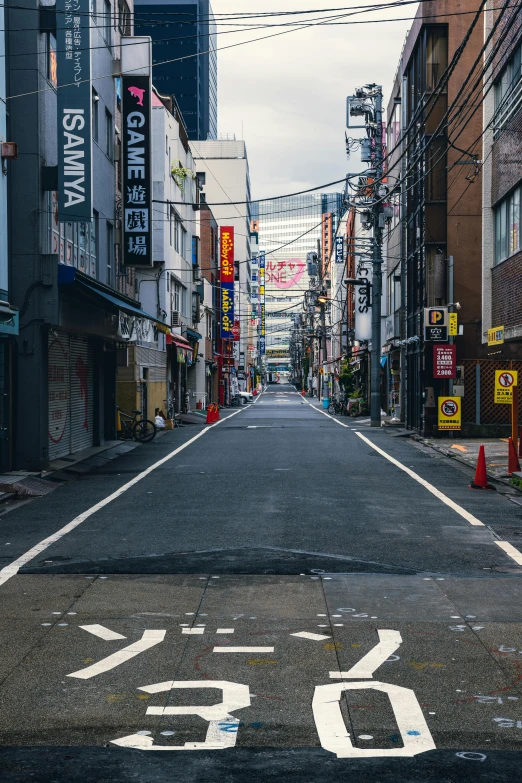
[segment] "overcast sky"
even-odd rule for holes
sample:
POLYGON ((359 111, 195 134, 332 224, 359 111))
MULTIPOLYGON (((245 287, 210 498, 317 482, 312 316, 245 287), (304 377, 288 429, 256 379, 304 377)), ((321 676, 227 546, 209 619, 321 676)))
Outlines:
MULTIPOLYGON (((335 25, 314 27, 218 52, 218 121, 220 133, 234 133, 247 142, 253 197, 258 198, 284 194, 342 178, 348 170, 359 170, 357 152, 353 153, 351 163, 345 157, 345 97, 364 83, 374 82, 383 84, 386 106, 404 40, 412 21, 394 21, 377 24, 335 25)), ((371 4, 366 0, 258 0, 211 0, 215 14, 323 9, 344 9, 321 16, 348 13, 347 8, 371 4)), ((284 28, 275 28, 218 35, 218 47, 271 34, 284 28)), ((352 16, 352 20, 414 17, 417 3, 391 11, 380 11, 352 16)), ((279 17, 261 21, 272 24, 288 20, 279 17)), ((310 22, 322 15, 309 14, 310 22)), ((232 29, 220 23, 218 30, 232 29)))

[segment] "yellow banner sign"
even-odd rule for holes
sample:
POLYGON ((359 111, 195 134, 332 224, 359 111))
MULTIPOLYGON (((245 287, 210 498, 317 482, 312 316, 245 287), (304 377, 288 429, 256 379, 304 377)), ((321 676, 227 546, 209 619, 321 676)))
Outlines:
POLYGON ((449 313, 449 336, 458 336, 458 320, 457 313, 449 313))
POLYGON ((462 401, 460 397, 454 397, 444 396, 438 398, 438 430, 461 430, 461 405, 462 401))
POLYGON ((495 370, 495 403, 500 404, 512 404, 513 392, 513 387, 518 385, 518 372, 513 370, 495 370))
POLYGON ((504 343, 504 326, 499 326, 488 329, 488 346, 500 344, 504 343))

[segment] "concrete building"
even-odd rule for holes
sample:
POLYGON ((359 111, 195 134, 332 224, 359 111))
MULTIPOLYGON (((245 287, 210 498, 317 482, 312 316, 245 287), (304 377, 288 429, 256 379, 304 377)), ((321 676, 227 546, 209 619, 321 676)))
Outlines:
POLYGON ((503 427, 506 434, 509 427, 509 405, 493 405, 494 370, 511 367, 521 373, 522 319, 522 246, 521 242, 522 166, 520 151, 520 136, 522 129, 522 82, 521 75, 522 21, 516 8, 502 11, 503 3, 488 1, 486 15, 486 34, 493 34, 487 53, 489 65, 484 76, 484 129, 482 159, 483 210, 482 215, 482 284, 483 290, 481 339, 487 356, 476 369, 474 386, 480 397, 480 407, 477 413, 482 423, 494 428, 503 427))
POLYGON ((35 0, 10 4, 8 26, 9 51, 16 54, 8 58, 9 136, 18 144, 19 156, 8 177, 10 257, 13 302, 20 308, 20 336, 15 338, 17 408, 13 418, 14 440, 12 466, 17 469, 37 470, 48 467, 50 461, 93 446, 99 446, 116 437, 116 365, 129 361, 122 322, 132 318, 143 327, 143 340, 156 348, 161 329, 168 330, 157 317, 144 312, 136 298, 135 274, 121 268, 119 252, 120 215, 117 206, 119 190, 120 91, 118 78, 105 78, 108 74, 117 73, 121 35, 130 33, 130 6, 120 0, 117 5, 107 0, 93 4, 89 19, 92 85, 91 90, 92 126, 87 125, 86 137, 92 154, 93 217, 81 222, 58 221, 58 173, 56 8, 51 6, 40 9, 35 0), (39 23, 27 25, 28 13, 31 19, 39 23), (14 99, 19 93, 30 94, 14 99))
POLYGON ((401 160, 392 152, 389 160, 388 183, 390 187, 400 178, 403 183, 400 193, 391 199, 393 215, 385 233, 387 268, 384 284, 388 302, 388 334, 385 349, 388 392, 384 394, 388 411, 399 400, 400 416, 409 427, 425 433, 437 432, 437 397, 455 392, 464 395, 462 403, 464 429, 473 427, 476 421, 474 389, 468 381, 481 354, 481 192, 480 169, 473 156, 480 158, 482 125, 480 58, 478 66, 473 66, 482 46, 484 33, 483 16, 479 17, 447 80, 439 81, 466 36, 477 5, 471 0, 465 0, 460 7, 461 14, 454 14, 454 4, 446 0, 420 4, 415 20, 405 42, 387 112, 389 151, 398 143, 401 160), (434 377, 433 343, 424 340, 425 307, 447 307, 452 311, 459 302, 458 322, 461 328, 455 339, 458 371, 456 381, 434 377), (443 122, 449 109, 451 113, 449 124, 443 122), (398 369, 400 373, 400 386, 394 374, 398 369))
POLYGON ((135 34, 151 36, 153 43, 154 82, 162 95, 174 95, 183 115, 190 139, 204 140, 217 138, 217 38, 213 14, 209 0, 141 0, 135 7, 135 34))
POLYGON ((219 227, 230 226, 234 227, 235 247, 235 319, 239 321, 240 339, 234 346, 236 350, 234 376, 236 381, 241 381, 241 388, 246 388, 246 376, 250 373, 247 365, 248 347, 248 324, 251 313, 251 258, 250 235, 251 205, 250 179, 246 143, 233 138, 214 141, 189 141, 202 193, 201 198, 208 204, 219 227))

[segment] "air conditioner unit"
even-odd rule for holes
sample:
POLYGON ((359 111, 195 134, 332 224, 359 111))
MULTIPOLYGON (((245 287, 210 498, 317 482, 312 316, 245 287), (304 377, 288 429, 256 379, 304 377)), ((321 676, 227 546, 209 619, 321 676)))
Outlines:
POLYGON ((181 315, 179 311, 172 311, 171 314, 171 326, 174 327, 181 327, 182 323, 181 319, 181 315))

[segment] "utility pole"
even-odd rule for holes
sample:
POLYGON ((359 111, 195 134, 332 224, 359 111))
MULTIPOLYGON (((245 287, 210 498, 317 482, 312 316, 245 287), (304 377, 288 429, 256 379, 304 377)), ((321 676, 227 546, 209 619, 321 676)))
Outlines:
MULTIPOLYGON (((382 184, 384 159, 382 133, 382 86, 374 84, 369 84, 356 90, 354 95, 347 98, 347 128, 364 128, 368 138, 360 140, 361 160, 369 163, 368 170, 364 173, 368 181, 362 185, 364 196, 358 195, 362 202, 359 206, 368 211, 369 223, 368 228, 373 225, 372 258, 373 275, 372 284, 372 308, 370 368, 370 405, 371 427, 381 427, 380 377, 381 373, 380 355, 381 351, 381 307, 382 285, 382 251, 383 231, 386 219, 383 200, 387 192, 386 187, 382 184), (364 125, 354 125, 350 123, 350 117, 364 116, 364 125), (371 191, 371 197, 367 194, 371 191)), ((352 140, 347 139, 348 151, 352 140)))
POLYGON ((373 264, 372 310, 371 382, 370 414, 372 427, 381 427, 381 410, 380 387, 381 365, 380 359, 381 351, 381 308, 382 286, 382 246, 384 222, 384 216, 382 200, 380 196, 380 185, 383 175, 382 113, 382 88, 377 85, 371 85, 374 96, 375 114, 373 126, 375 165, 375 175, 372 206, 374 235, 372 266, 373 264))

